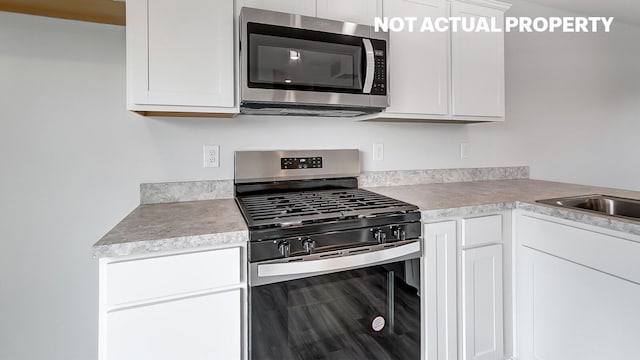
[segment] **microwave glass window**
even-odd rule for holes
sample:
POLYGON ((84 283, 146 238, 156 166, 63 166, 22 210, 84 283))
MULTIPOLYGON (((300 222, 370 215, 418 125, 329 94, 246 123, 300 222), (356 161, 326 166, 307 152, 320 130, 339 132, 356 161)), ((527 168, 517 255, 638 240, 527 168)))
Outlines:
POLYGON ((250 84, 256 87, 318 89, 343 89, 347 91, 362 91, 363 81, 361 77, 363 57, 361 47, 354 45, 290 38, 254 33, 249 36, 250 51, 249 76, 250 84))

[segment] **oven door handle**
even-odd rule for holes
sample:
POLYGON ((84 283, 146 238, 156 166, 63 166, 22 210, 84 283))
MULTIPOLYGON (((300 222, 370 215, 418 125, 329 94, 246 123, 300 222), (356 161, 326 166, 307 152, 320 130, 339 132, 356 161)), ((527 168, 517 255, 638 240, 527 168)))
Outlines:
POLYGON ((371 90, 373 85, 375 65, 374 49, 370 39, 364 38, 363 43, 365 51, 366 60, 365 79, 363 87, 363 93, 367 94, 371 93, 371 90))
POLYGON ((327 273, 354 268, 384 263, 413 254, 420 255, 420 242, 418 241, 412 243, 391 248, 372 252, 333 258, 307 261, 303 261, 284 263, 258 264, 257 269, 257 274, 259 278, 318 273, 327 273))

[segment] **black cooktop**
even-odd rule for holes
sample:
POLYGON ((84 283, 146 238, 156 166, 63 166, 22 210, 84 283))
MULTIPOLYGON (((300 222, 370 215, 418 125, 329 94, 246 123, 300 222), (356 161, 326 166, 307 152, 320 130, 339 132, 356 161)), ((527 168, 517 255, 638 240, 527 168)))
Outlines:
POLYGON ((400 214, 417 211, 418 207, 401 201, 363 189, 339 189, 331 190, 291 192, 236 197, 238 204, 250 229, 283 228, 313 224, 326 223, 359 219, 369 219, 386 215, 400 214))

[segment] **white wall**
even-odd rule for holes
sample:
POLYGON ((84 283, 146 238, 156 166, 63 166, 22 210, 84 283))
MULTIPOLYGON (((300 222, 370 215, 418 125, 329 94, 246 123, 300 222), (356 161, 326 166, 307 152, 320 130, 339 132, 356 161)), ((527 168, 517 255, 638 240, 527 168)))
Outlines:
MULTIPOLYGON (((510 33, 506 35, 507 97, 507 123, 476 126, 471 133, 472 145, 476 143, 494 144, 493 148, 488 146, 478 148, 474 156, 493 159, 501 153, 511 152, 511 156, 531 166, 531 178, 640 190, 640 165, 638 141, 640 130, 640 28, 614 22, 612 33, 582 34, 535 34, 510 33)), ((571 13, 530 4, 520 0, 513 0, 508 16, 576 16, 571 13)))
POLYGON ((122 108, 124 96, 119 89, 123 84, 122 28, 12 14, 0 13, 0 189, 0 349, 0 359, 96 359, 97 291, 96 262, 91 259, 89 246, 137 203, 135 181, 151 167, 141 166, 144 159, 152 151, 148 138, 136 139, 146 128, 145 124, 128 118, 122 108))
MULTIPOLYGON (((511 34, 507 36, 507 123, 464 126, 452 125, 359 123, 344 119, 202 119, 144 118, 125 111, 124 29, 119 27, 0 13, 0 359, 94 360, 97 352, 97 263, 90 258, 90 246, 137 204, 139 182, 233 178, 232 154, 235 149, 343 147, 357 147, 365 152, 365 170, 515 165, 530 164, 533 177, 640 189, 635 146, 640 123, 635 120, 640 109, 638 29, 615 25, 616 33, 608 36, 540 35, 511 34), (222 150, 221 169, 201 169, 201 150, 204 143, 220 144, 222 150), (370 162, 372 143, 385 143, 385 162, 370 162), (470 140, 471 158, 459 160, 459 142, 470 140)), ((559 13, 517 1, 510 15, 559 13)))

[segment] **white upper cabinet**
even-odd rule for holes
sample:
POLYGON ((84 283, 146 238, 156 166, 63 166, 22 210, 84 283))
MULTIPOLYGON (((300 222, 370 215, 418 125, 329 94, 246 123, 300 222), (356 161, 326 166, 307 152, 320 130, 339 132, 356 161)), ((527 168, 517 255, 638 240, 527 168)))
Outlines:
POLYGON ((375 16, 379 16, 382 8, 382 0, 298 0, 294 1, 288 0, 241 0, 242 6, 294 14, 330 19, 340 21, 352 22, 362 24, 373 25, 375 16))
POLYGON ((233 2, 226 0, 126 0, 127 20, 127 68, 128 106, 129 110, 144 112, 206 113, 237 113, 235 98, 235 76, 234 9, 233 2))
MULTIPOLYGON (((448 33, 421 33, 418 28, 413 31, 390 32, 390 49, 389 53, 390 79, 389 90, 391 104, 386 113, 411 114, 429 114, 446 115, 448 111, 448 33)), ((387 17, 405 17, 432 18, 445 17, 447 13, 446 0, 384 0, 383 15, 387 17)))
MULTIPOLYGON (((452 83, 452 115, 469 116, 504 117, 505 111, 504 34, 500 32, 466 32, 458 31, 451 34, 452 83)), ((504 11, 484 6, 460 2, 451 2, 451 17, 496 19, 499 28, 504 28, 504 11)))
POLYGON ((368 25, 373 26, 375 17, 380 16, 382 5, 382 0, 317 0, 317 17, 322 18, 368 25))
POLYGON ((472 122, 504 120, 505 83, 504 66, 504 33, 452 32, 452 24, 446 32, 429 31, 421 32, 423 18, 472 17, 495 18, 498 26, 502 26, 504 22, 504 13, 511 5, 493 0, 384 0, 383 17, 409 17, 418 18, 413 31, 391 32, 389 60, 390 72, 390 107, 377 117, 392 120, 457 121, 472 122))
POLYGON ((418 19, 413 31, 391 32, 388 58, 390 107, 376 118, 395 120, 399 119, 449 121, 500 121, 505 117, 504 33, 421 32, 422 20, 426 18, 466 17, 496 19, 499 27, 504 24, 504 13, 510 5, 494 0, 239 0, 127 0, 127 109, 147 115, 194 115, 231 117, 239 112, 238 60, 239 50, 237 22, 238 11, 242 6, 370 25, 374 25, 376 17, 409 17, 418 19))
POLYGON ((241 0, 244 7, 248 7, 261 9, 280 12, 295 14, 314 17, 316 16, 316 0, 241 0))

